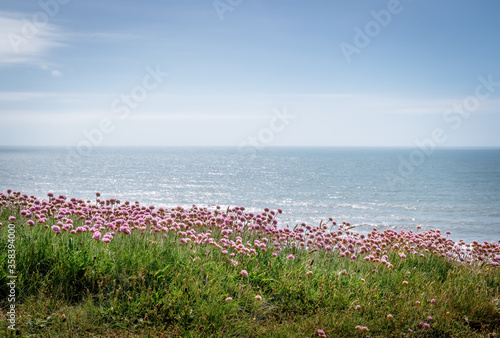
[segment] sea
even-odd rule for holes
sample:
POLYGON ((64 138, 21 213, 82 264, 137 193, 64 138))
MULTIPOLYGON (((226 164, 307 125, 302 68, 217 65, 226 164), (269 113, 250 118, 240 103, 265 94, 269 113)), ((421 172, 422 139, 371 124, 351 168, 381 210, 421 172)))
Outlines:
POLYGON ((57 147, 0 147, 0 192, 10 189, 43 199, 50 192, 80 199, 95 201, 97 191, 103 199, 113 198, 157 206, 190 208, 193 204, 206 207, 244 206, 249 211, 258 212, 267 207, 275 210, 281 208, 284 213, 278 216, 279 226, 292 226, 304 222, 315 226, 331 217, 338 223, 344 221, 356 226, 355 231, 366 233, 375 228, 381 231, 387 229, 421 231, 432 229, 451 232, 450 239, 467 241, 500 241, 500 148, 337 148, 333 147, 299 148, 268 147, 251 151, 234 148, 189 147, 167 148, 111 148, 99 147, 84 149, 57 147))

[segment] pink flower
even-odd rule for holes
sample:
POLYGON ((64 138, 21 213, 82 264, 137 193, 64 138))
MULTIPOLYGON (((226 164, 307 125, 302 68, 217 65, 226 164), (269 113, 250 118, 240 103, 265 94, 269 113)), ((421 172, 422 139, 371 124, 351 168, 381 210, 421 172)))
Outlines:
POLYGON ((431 303, 435 303, 435 299, 431 299, 430 303, 431 301, 431 303))
POLYGON ((307 271, 306 274, 308 276, 312 275, 314 273, 311 271, 307 271))
POLYGON ((420 305, 420 301, 416 301, 415 303, 418 307, 420 305))
POLYGON ((392 314, 388 314, 387 317, 389 319, 393 319, 393 315, 392 314))
POLYGON ((408 281, 403 281, 402 284, 406 286, 408 285, 408 281))
POLYGON ((61 232, 61 228, 59 226, 55 225, 54 224, 51 228, 51 230, 58 234, 62 233, 61 232))
POLYGON ((259 295, 256 295, 255 297, 256 301, 261 301, 262 299, 263 298, 259 295))
POLYGON ((287 256, 287 259, 294 259, 295 257, 291 254, 287 256))
POLYGON ((240 273, 241 275, 247 277, 248 276, 248 272, 245 270, 241 270, 240 273))
POLYGON ((92 237, 93 239, 100 240, 101 238, 101 232, 99 231, 95 231, 92 237))
POLYGON ((233 300, 232 297, 228 297, 224 300, 227 302, 229 302, 233 300))
POLYGON ((15 221, 16 219, 16 217, 14 216, 9 216, 8 220, 11 221, 15 221))
POLYGON ((319 337, 326 337, 326 335, 324 331, 325 330, 319 329, 317 331, 319 337))

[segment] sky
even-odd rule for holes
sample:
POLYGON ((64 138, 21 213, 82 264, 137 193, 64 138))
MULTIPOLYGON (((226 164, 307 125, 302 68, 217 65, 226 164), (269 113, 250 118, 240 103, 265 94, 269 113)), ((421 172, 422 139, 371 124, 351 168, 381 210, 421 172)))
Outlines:
POLYGON ((500 19, 500 2, 493 0, 468 1, 458 0, 344 1, 322 0, 151 0, 142 2, 129 0, 64 0, 10 1, 0 0, 0 146, 71 146, 83 148, 94 146, 249 146, 390 146, 421 147, 448 146, 465 147, 500 146, 500 19))

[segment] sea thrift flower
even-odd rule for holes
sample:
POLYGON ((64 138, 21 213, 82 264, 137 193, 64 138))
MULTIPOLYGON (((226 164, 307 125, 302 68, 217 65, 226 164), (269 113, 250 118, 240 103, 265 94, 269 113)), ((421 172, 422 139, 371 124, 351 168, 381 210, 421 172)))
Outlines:
POLYGON ((361 308, 361 305, 358 305, 354 308, 357 310, 361 310, 362 306, 361 308))
POLYGON ((326 337, 326 335, 324 331, 325 330, 319 329, 317 331, 319 337, 326 337))
POLYGON ((431 319, 432 321, 432 316, 429 316, 427 319, 430 321, 431 319))
POLYGON ((308 276, 312 275, 314 273, 311 271, 307 271, 306 274, 308 276))
POLYGON ((256 295, 255 298, 257 301, 261 301, 262 299, 263 298, 259 295, 256 295))
POLYGON ((365 279, 361 278, 361 283, 365 283, 365 279))
POLYGON ((14 216, 9 216, 8 220, 13 222, 14 221, 16 220, 16 217, 14 216))
POLYGON ((388 314, 387 317, 389 319, 393 319, 393 315, 392 314, 388 314))
POLYGON ((62 233, 61 232, 61 228, 59 226, 55 225, 54 224, 51 228, 51 230, 58 234, 62 233))
POLYGON ((403 281, 402 284, 406 286, 408 285, 408 281, 403 281))
POLYGON ((287 256, 287 259, 294 259, 295 257, 291 254, 287 256))
POLYGON ((417 307, 418 306, 420 305, 420 301, 416 301, 415 303, 417 307))
POLYGON ((241 270, 240 273, 241 275, 247 277, 248 276, 248 272, 245 270, 241 270))
POLYGON ((277 257, 277 253, 275 252, 273 252, 272 255, 273 257, 277 257))
POLYGON ((435 303, 435 299, 431 299, 430 303, 431 301, 431 303, 435 303))
POLYGON ((95 231, 92 237, 93 239, 100 240, 101 238, 101 232, 99 231, 95 231))
POLYGON ((233 300, 232 297, 228 297, 224 300, 227 302, 229 302, 233 300))

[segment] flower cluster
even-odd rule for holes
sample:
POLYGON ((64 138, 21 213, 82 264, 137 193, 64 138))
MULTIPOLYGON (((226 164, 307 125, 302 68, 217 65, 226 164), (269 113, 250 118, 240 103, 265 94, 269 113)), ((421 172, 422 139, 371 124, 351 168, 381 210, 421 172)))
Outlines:
MULTIPOLYGON (((44 226, 59 235, 65 232, 77 235, 90 235, 94 240, 109 244, 118 235, 128 236, 133 232, 157 234, 163 236, 172 233, 178 236, 181 245, 208 245, 218 248, 235 266, 239 265, 237 257, 249 257, 270 251, 275 258, 286 248, 288 252, 285 257, 292 261, 296 257, 288 250, 291 248, 320 251, 354 260, 360 258, 391 270, 394 263, 389 261, 389 253, 394 252, 399 259, 403 260, 412 255, 424 257, 428 255, 437 255, 452 261, 458 261, 470 264, 489 264, 497 267, 500 263, 500 244, 493 242, 478 242, 466 243, 462 240, 456 242, 444 236, 439 229, 417 232, 406 230, 397 231, 390 229, 381 232, 374 228, 370 233, 362 234, 352 231, 353 226, 346 222, 338 224, 331 218, 326 222, 322 222, 317 226, 312 226, 305 223, 298 224, 293 228, 286 226, 278 226, 277 216, 282 213, 282 209, 274 210, 265 207, 262 213, 248 212, 245 207, 240 206, 228 207, 225 211, 219 206, 212 210, 194 205, 187 210, 181 207, 169 208, 142 205, 138 202, 121 201, 113 198, 105 200, 100 199, 100 193, 96 193, 96 202, 87 201, 49 193, 47 199, 40 200, 35 197, 8 190, 6 194, 0 191, 0 208, 9 208, 19 210, 24 219, 20 220, 31 226, 38 224, 44 226), (243 232, 250 232, 257 238, 251 243, 243 240, 243 232)), ((10 220, 15 222, 15 217, 11 215, 10 220)))

